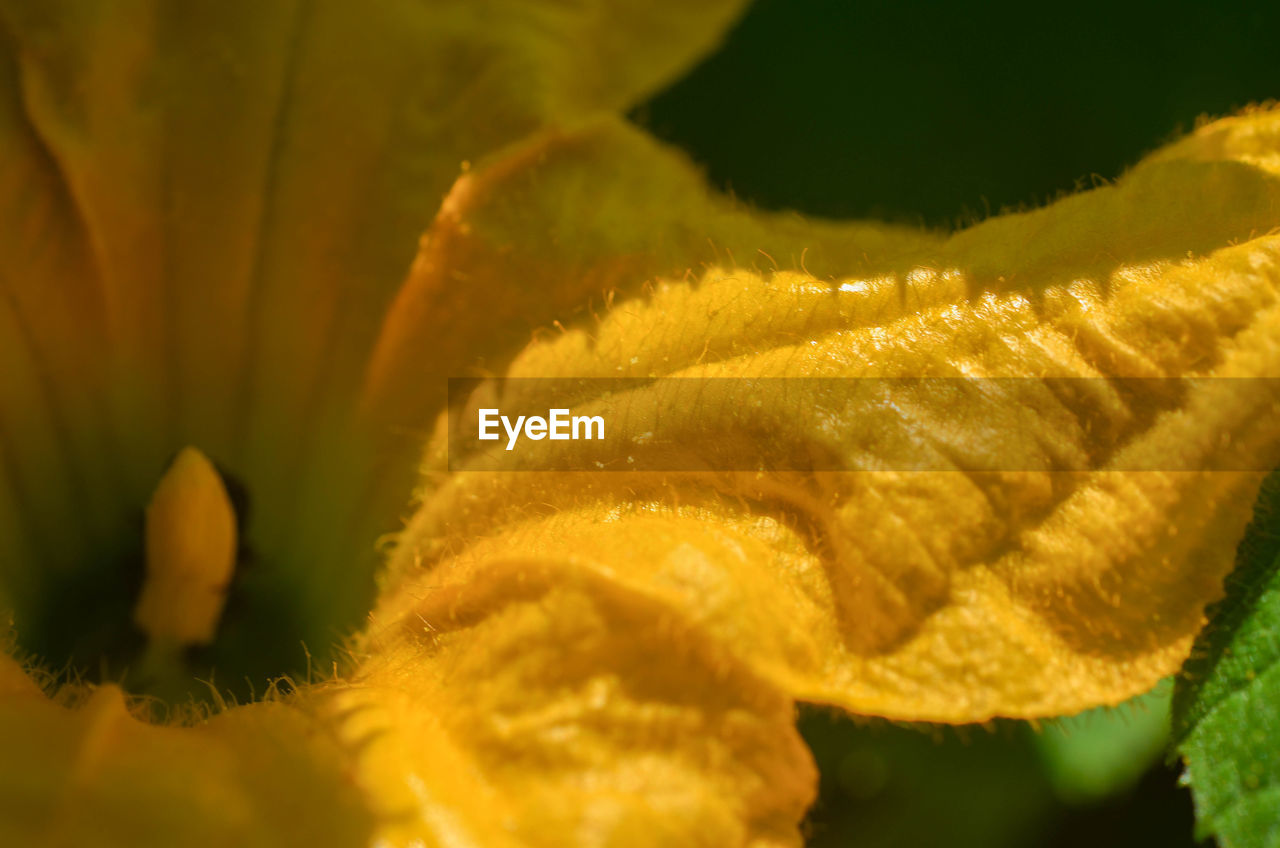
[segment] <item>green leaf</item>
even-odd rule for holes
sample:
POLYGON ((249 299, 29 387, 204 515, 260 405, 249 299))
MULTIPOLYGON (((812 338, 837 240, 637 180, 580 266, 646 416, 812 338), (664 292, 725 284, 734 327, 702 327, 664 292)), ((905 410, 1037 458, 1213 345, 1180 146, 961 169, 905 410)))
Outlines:
POLYGON ((1280 536, 1280 472, 1274 472, 1262 487, 1253 519, 1239 548, 1236 567, 1228 581, 1226 598, 1210 610, 1210 624, 1200 636, 1175 690, 1173 719, 1177 749, 1187 764, 1187 777, 1195 796, 1198 837, 1216 836, 1224 847, 1280 846, 1280 536))

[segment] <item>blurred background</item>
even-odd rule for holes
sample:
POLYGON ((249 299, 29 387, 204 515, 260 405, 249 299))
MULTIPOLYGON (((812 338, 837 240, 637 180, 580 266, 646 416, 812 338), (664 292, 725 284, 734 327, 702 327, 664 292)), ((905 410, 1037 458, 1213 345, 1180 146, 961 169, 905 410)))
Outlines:
POLYGON ((1231 2, 930 3, 908 0, 757 0, 721 49, 685 79, 637 110, 635 117, 657 135, 683 147, 707 168, 712 181, 765 208, 791 208, 831 217, 873 217, 940 225, 971 221, 1006 207, 1037 205, 1099 177, 1114 178, 1144 153, 1194 126, 1197 115, 1224 115, 1248 103, 1280 97, 1280 4, 1231 2))
MULTIPOLYGON (((1280 98, 1280 3, 1001 3, 976 4, 835 0, 757 0, 723 47, 681 82, 634 110, 634 120, 683 149, 705 168, 712 182, 756 206, 830 217, 870 217, 937 227, 963 226, 1001 211, 1034 206, 1120 174, 1145 153, 1194 127, 1198 117, 1228 114, 1247 104, 1280 98)), ((1167 686, 1133 705, 1033 728, 1020 722, 998 722, 984 728, 902 728, 883 722, 860 723, 823 709, 805 709, 799 723, 822 771, 820 797, 807 825, 812 846, 1069 846, 1194 845, 1191 799, 1164 755, 1168 705, 1167 686)))

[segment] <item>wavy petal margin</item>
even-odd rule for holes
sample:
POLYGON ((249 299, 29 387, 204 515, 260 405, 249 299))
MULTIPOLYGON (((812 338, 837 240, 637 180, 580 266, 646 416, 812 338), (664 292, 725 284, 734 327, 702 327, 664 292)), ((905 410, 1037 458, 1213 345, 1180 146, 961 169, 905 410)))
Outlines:
MULTIPOLYGON (((402 537, 391 568, 401 587, 385 596, 372 628, 426 629, 416 618, 440 593, 487 598, 530 575, 573 584, 587 575, 619 584, 685 620, 787 695, 896 719, 958 722, 1064 714, 1138 695, 1179 668, 1229 567, 1263 474, 1249 470, 1280 464, 1280 299, 1280 214, 1275 140, 1280 113, 1265 112, 1214 124, 1138 166, 1119 183, 1032 213, 995 219, 924 250, 906 269, 827 280, 803 274, 712 269, 695 281, 660 281, 649 296, 617 306, 593 327, 534 344, 517 358, 508 377, 638 377, 652 379, 669 431, 707 449, 791 453, 848 451, 849 468, 869 449, 891 470, 849 473, 564 473, 491 470, 428 475, 420 511, 402 537), (925 394, 889 398, 889 416, 851 407, 819 433, 796 428, 795 405, 821 402, 803 388, 760 395, 748 438, 738 409, 710 392, 684 398, 663 377, 1021 377, 1002 405, 1013 442, 986 442, 988 407, 925 394), (898 441, 954 458, 1009 451, 1026 470, 985 474, 892 471, 898 441), (1171 396, 1131 395, 1118 379, 1202 377, 1171 396), (1100 390, 1069 402, 1055 395, 1051 378, 1088 378, 1100 390)), ((549 408, 568 398, 501 398, 549 408)), ((442 435, 428 458, 428 469, 441 467, 442 435)), ((621 442, 642 435, 639 421, 616 435, 621 442)))

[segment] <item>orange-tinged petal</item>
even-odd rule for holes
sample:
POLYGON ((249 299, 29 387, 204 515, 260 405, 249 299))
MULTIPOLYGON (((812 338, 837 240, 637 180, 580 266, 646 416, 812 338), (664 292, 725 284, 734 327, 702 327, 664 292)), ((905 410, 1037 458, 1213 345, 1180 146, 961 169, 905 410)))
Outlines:
MULTIPOLYGON (((509 377, 650 377, 667 430, 694 455, 837 455, 852 472, 730 473, 544 473, 476 471, 428 475, 423 507, 401 540, 392 568, 401 585, 386 596, 373 629, 413 626, 438 597, 513 582, 528 571, 576 586, 581 572, 618 585, 698 625, 699 631, 787 694, 896 718, 962 722, 997 716, 1045 716, 1121 702, 1177 670, 1221 585, 1262 473, 1280 461, 1280 235, 1280 187, 1269 152, 1280 112, 1262 112, 1206 129, 1110 186, 1032 213, 993 220, 926 249, 906 274, 821 280, 805 275, 712 270, 696 282, 662 282, 648 299, 615 307, 596 327, 532 345, 513 363, 509 377), (946 377, 1015 378, 995 406, 895 388, 885 405, 848 405, 819 431, 794 412, 820 402, 804 377, 946 377), (798 378, 789 390, 761 389, 760 410, 745 412, 709 391, 686 398, 666 376, 798 378), (921 448, 949 469, 994 461, 997 472, 900 471, 921 448), (1049 378, 1087 378, 1089 391, 1068 401, 1056 396, 1049 378), (1247 156, 1224 141, 1224 132, 1255 145, 1247 156), (1119 378, 1160 378, 1137 391, 1119 378), (1203 377, 1171 389, 1170 379, 1203 377)), ((501 402, 548 409, 575 400, 543 395, 516 380, 501 402)), ((442 437, 429 454, 428 469, 441 467, 442 437)), ((644 435, 623 425, 618 441, 644 435)))
POLYGON ((265 702, 236 708, 191 727, 158 726, 136 718, 119 689, 110 685, 80 692, 77 706, 67 707, 48 699, 11 658, 0 655, 0 747, 6 752, 0 768, 0 844, 31 846, 277 846, 354 845, 367 843, 375 822, 348 766, 349 753, 327 726, 290 703, 265 702))
MULTIPOLYGON (((857 272, 872 276, 910 270, 912 258, 941 244, 941 234, 878 223, 807 221, 792 213, 760 213, 709 189, 687 158, 616 117, 600 117, 571 128, 560 128, 526 139, 483 160, 456 182, 422 241, 412 272, 389 309, 367 375, 361 403, 361 417, 392 422, 400 430, 412 429, 445 403, 446 378, 476 373, 499 373, 534 332, 554 322, 579 323, 614 300, 636 295, 647 282, 659 277, 677 278, 725 262, 757 268, 808 269, 816 273, 857 272)), ((370 493, 371 514, 386 510, 372 504, 402 490, 413 469, 383 460, 370 493)))
MULTIPOLYGON (((806 221, 795 215, 757 212, 709 190, 685 158, 617 119, 603 118, 526 139, 483 160, 457 181, 423 240, 412 273, 387 314, 364 387, 362 415, 393 421, 402 429, 412 428, 443 401, 445 377, 502 372, 516 347, 554 321, 571 327, 638 293, 657 278, 679 279, 717 265, 767 272, 797 270, 826 279, 856 275, 864 296, 843 298, 859 306, 848 319, 861 326, 987 290, 1039 290, 1053 283, 1081 281, 1066 297, 1107 279, 1118 268, 1213 249, 1267 232, 1274 224, 1280 188, 1275 166, 1257 167, 1254 160, 1265 159, 1272 117, 1245 117, 1223 121, 1137 166, 1121 191, 1110 187, 1063 200, 1050 209, 997 219, 948 239, 939 233, 867 222, 806 221), (1241 139, 1231 148, 1211 135, 1241 139)), ((685 331, 679 357, 666 347, 656 366, 632 337, 623 337, 629 352, 608 361, 607 376, 659 374, 699 357, 720 358, 741 341, 727 311, 708 337, 685 331)), ((800 332, 832 299, 818 297, 791 323, 779 318, 777 333, 800 332)), ((385 492, 400 492, 405 468, 383 461, 376 478, 385 492)), ((765 315, 791 307, 767 288, 755 314, 765 315)), ((674 296, 662 305, 667 311, 687 308, 674 296)), ((368 503, 376 515, 379 489, 375 482, 368 503)))
POLYGON ((479 366, 494 373, 535 330, 553 322, 581 319, 587 307, 604 310, 606 299, 635 295, 642 283, 658 277, 676 278, 720 264, 760 268, 806 269, 820 275, 908 270, 907 262, 942 243, 941 234, 875 223, 807 221, 794 214, 757 212, 709 189, 687 158, 616 117, 601 117, 572 128, 561 128, 523 140, 490 156, 457 180, 423 239, 412 272, 388 313, 366 382, 364 412, 413 420, 438 401, 439 377, 459 376, 479 366))
MULTIPOLYGON (((665 4, 382 3, 358 10, 339 3, 184 3, 138 0, 113 7, 99 3, 28 3, 13 0, 2 9, 16 78, 14 131, 34 135, 52 196, 67 195, 80 219, 57 237, 92 257, 114 353, 159 409, 143 406, 164 433, 182 427, 191 443, 243 447, 225 408, 247 403, 250 418, 314 413, 306 396, 318 380, 343 385, 337 369, 356 367, 378 314, 401 280, 416 240, 463 164, 552 121, 624 106, 666 80, 714 43, 741 3, 665 4)), ((136 472, 142 486, 150 484, 149 468, 136 472)))
POLYGON ((93 653, 65 631, 99 632, 127 620, 140 556, 136 518, 175 450, 194 444, 249 492, 246 547, 257 566, 241 573, 215 659, 258 656, 273 627, 288 632, 288 661, 277 656, 245 671, 257 678, 303 660, 299 639, 322 655, 368 609, 377 533, 393 528, 410 488, 372 487, 374 460, 412 466, 418 440, 388 429, 404 422, 355 417, 355 401, 381 320, 409 267, 415 244, 465 163, 559 122, 629 106, 712 47, 742 5, 740 0, 695 3, 377 2, 127 0, 123 3, 9 0, 0 4, 0 181, 6 269, 0 280, 0 355, 8 369, 0 394, 0 505, 5 583, 24 639, 54 660, 93 653), (49 599, 108 597, 94 623, 69 622, 67 609, 49 599))

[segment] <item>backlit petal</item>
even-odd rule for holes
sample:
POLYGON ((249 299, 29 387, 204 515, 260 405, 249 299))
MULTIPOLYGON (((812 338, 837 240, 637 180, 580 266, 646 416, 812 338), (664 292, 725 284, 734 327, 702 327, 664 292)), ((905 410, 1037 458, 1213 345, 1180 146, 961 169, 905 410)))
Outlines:
MULTIPOLYGON (((1280 372, 1280 237, 1273 236, 1280 196, 1271 150, 1280 114, 1268 111, 1215 125, 1138 167, 1121 182, 1028 214, 995 219, 923 250, 909 272, 821 280, 801 274, 711 271, 695 282, 662 282, 648 298, 618 306, 593 328, 533 344, 516 359, 509 377, 795 377, 794 390, 762 389, 752 415, 709 391, 682 399, 673 383, 655 379, 649 393, 670 392, 663 426, 695 455, 789 456, 819 449, 861 472, 587 473, 463 471, 427 477, 422 508, 403 537, 392 567, 405 582, 383 602, 380 621, 407 623, 436 594, 514 582, 526 570, 572 575, 586 571, 697 620, 708 636, 790 695, 895 718, 952 721, 1052 715, 1123 701, 1177 670, 1220 587, 1262 475, 1280 460, 1277 383, 1280 372), (804 429, 797 411, 820 402, 805 377, 1016 377, 995 407, 929 394, 893 394, 885 408, 851 407, 821 431, 804 429), (949 469, 993 459, 997 472, 903 471, 905 462, 921 444, 949 469), (1170 395, 1164 382, 1134 396, 1117 378, 1199 378, 1170 395), (1094 394, 1064 402, 1045 378, 1088 378, 1094 394)), ((569 405, 530 388, 524 402, 569 405)), ((445 446, 437 441, 427 468, 439 468, 445 446)))

